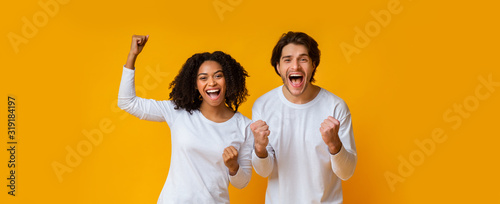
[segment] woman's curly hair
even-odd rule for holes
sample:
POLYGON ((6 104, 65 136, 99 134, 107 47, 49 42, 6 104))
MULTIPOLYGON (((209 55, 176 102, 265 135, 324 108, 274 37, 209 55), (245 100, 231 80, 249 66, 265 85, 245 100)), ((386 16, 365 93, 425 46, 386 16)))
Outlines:
POLYGON ((239 105, 245 101, 247 96, 249 95, 245 84, 245 80, 248 74, 242 66, 234 59, 229 55, 220 51, 209 53, 208 52, 195 54, 187 60, 178 74, 168 87, 173 89, 169 96, 175 105, 175 109, 184 109, 191 114, 193 110, 199 110, 203 99, 202 98, 199 92, 196 88, 198 71, 202 63, 206 61, 214 61, 219 63, 222 68, 226 84, 225 103, 229 108, 235 112, 238 110, 239 105))

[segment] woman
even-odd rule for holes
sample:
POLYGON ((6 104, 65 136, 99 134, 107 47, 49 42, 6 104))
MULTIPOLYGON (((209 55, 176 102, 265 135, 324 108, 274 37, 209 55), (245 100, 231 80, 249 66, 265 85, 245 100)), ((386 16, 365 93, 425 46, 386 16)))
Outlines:
POLYGON ((253 136, 249 128, 250 120, 237 111, 240 104, 245 101, 248 94, 245 85, 245 79, 248 75, 244 68, 229 55, 219 51, 212 53, 202 53, 196 54, 189 58, 171 84, 170 101, 160 101, 140 98, 135 95, 134 76, 135 72, 134 67, 136 59, 148 40, 148 36, 141 36, 133 35, 129 56, 123 70, 119 93, 118 107, 141 119, 161 122, 165 121, 170 126, 172 147, 170 168, 166 181, 159 197, 158 203, 229 203, 228 187, 229 183, 238 188, 242 188, 247 185, 251 177, 251 153, 253 141, 253 136))

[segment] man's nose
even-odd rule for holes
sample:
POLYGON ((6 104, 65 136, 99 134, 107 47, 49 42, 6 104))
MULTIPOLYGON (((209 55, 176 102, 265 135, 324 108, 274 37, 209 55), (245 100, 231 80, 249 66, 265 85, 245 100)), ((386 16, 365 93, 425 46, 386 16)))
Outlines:
POLYGON ((299 61, 296 59, 294 59, 291 64, 291 67, 296 69, 297 68, 301 67, 300 66, 299 61))

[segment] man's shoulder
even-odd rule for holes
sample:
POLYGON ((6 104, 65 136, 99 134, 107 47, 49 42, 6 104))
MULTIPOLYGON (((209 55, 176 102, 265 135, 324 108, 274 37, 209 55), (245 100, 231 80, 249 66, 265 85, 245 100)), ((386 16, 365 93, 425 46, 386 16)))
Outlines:
POLYGON ((320 87, 320 92, 322 96, 323 97, 328 98, 334 100, 343 101, 343 99, 338 96, 330 91, 322 87, 320 87))
POLYGON ((281 90, 281 86, 279 86, 267 92, 261 96, 255 101, 254 105, 257 104, 265 103, 266 101, 273 100, 277 100, 279 97, 279 91, 281 90))
POLYGON ((273 89, 269 91, 261 96, 253 103, 252 110, 252 119, 260 118, 261 115, 269 111, 273 111, 273 107, 279 106, 279 102, 280 104, 281 102, 279 95, 279 91, 281 91, 281 86, 278 87, 273 89))
POLYGON ((234 117, 235 117, 238 122, 239 123, 243 124, 245 126, 249 125, 252 121, 249 118, 238 111, 239 112, 236 112, 234 117))
POLYGON ((321 87, 321 97, 322 97, 321 101, 326 102, 330 104, 332 104, 336 107, 348 108, 347 107, 347 105, 345 101, 341 98, 335 94, 321 87))

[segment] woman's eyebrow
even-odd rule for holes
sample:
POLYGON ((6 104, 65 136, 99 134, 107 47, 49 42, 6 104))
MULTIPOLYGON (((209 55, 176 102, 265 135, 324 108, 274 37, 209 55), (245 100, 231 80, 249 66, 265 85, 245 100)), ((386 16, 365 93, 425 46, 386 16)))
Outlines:
MULTIPOLYGON (((209 75, 206 73, 199 73, 198 76, 203 75, 209 75)), ((219 70, 213 73, 216 74, 220 72, 223 72, 223 70, 219 70)))

